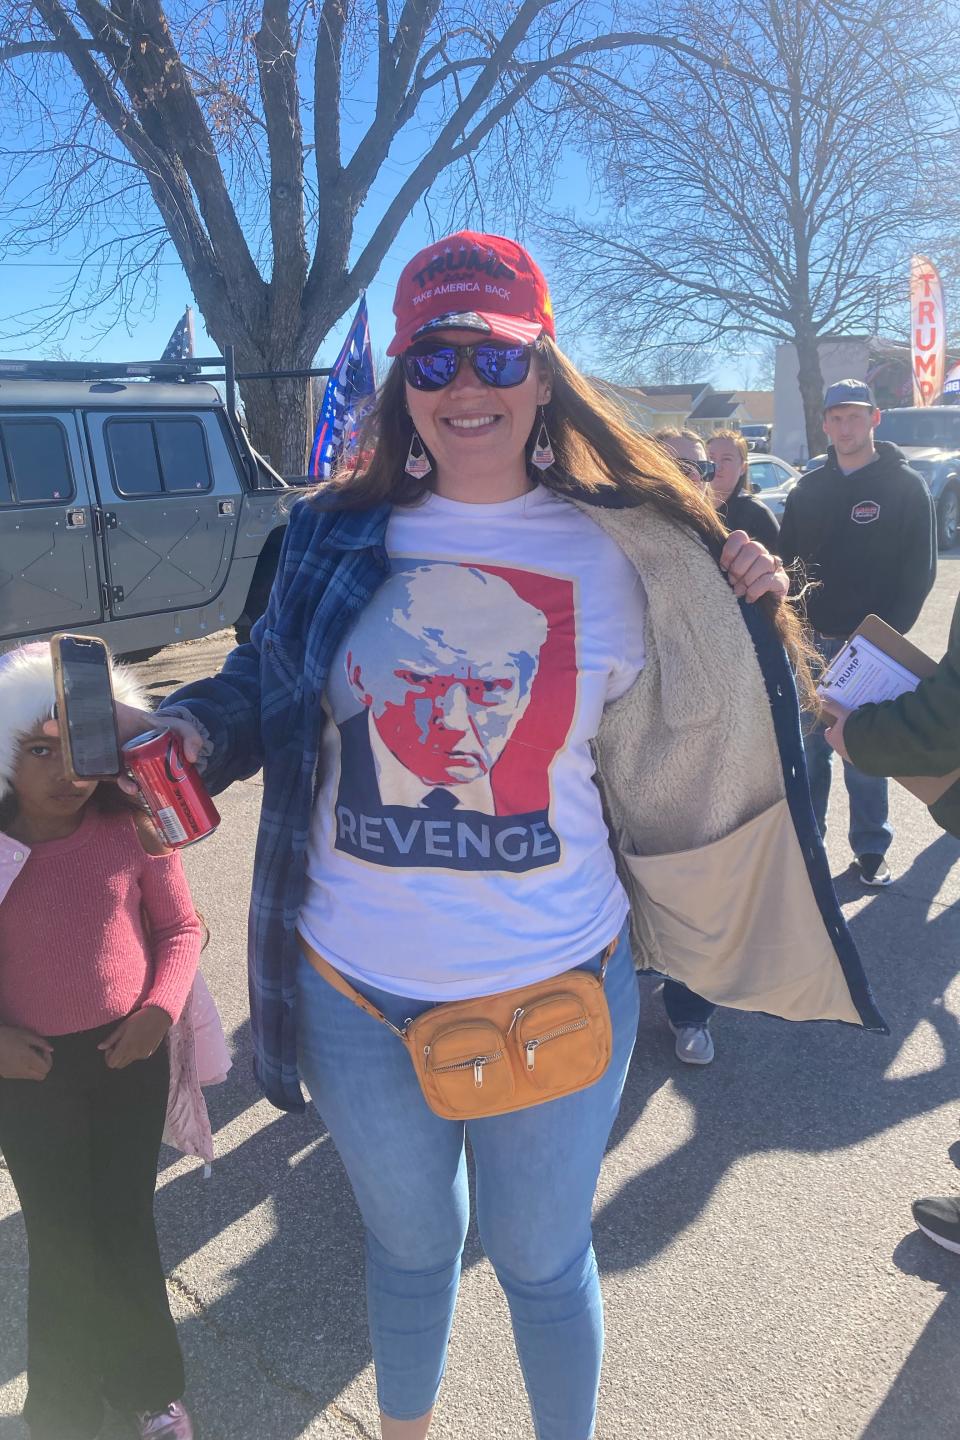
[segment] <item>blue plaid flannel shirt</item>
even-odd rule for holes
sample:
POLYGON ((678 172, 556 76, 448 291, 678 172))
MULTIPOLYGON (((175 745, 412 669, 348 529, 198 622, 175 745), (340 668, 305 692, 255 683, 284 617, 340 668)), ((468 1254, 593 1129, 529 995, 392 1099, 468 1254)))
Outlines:
POLYGON ((263 769, 263 802, 256 848, 248 940, 248 970, 255 1074, 268 1099, 281 1109, 303 1110, 296 1056, 296 971, 298 952, 295 929, 303 896, 307 845, 318 778, 317 767, 323 720, 321 698, 334 653, 344 633, 388 572, 384 538, 391 507, 386 504, 369 510, 321 513, 301 499, 292 509, 267 610, 252 629, 250 642, 231 651, 219 675, 187 685, 168 697, 161 708, 175 707, 194 716, 207 732, 211 746, 203 776, 212 794, 263 769))
MULTIPOLYGON (((304 889, 307 845, 318 782, 318 756, 324 718, 321 701, 332 659, 344 634, 389 571, 384 539, 391 508, 387 503, 369 510, 320 512, 302 499, 292 509, 267 610, 252 630, 250 642, 232 651, 219 675, 181 688, 161 705, 189 711, 207 731, 210 743, 204 778, 213 794, 263 769, 263 798, 255 858, 248 945, 249 986, 255 1073, 268 1099, 281 1109, 303 1110, 296 1054, 296 928, 304 889)), ((877 1009, 833 888, 827 860, 811 808, 801 734, 798 701, 786 653, 760 607, 739 602, 766 681, 790 809, 815 896, 865 1027, 889 1033, 877 1009)), ((622 505, 620 497, 591 498, 594 503, 622 505)))

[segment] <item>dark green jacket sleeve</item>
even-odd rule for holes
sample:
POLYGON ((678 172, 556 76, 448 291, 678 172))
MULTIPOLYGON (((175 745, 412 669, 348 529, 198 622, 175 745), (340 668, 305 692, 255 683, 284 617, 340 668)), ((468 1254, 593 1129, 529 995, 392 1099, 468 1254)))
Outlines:
MULTIPOLYGON (((894 700, 859 708, 846 722, 844 733, 847 750, 853 763, 867 775, 940 776, 960 767, 960 599, 958 595, 947 650, 935 675, 921 682, 915 691, 894 700)), ((960 833, 960 781, 931 810, 935 820, 953 833, 960 833)))

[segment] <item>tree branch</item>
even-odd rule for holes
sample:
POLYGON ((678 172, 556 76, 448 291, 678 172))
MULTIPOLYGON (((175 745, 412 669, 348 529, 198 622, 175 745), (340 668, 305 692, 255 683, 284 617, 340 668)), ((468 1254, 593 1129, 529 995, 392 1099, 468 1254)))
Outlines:
POLYGON ((341 127, 340 122, 342 57, 347 9, 345 0, 324 0, 321 13, 314 60, 314 144, 318 191, 321 196, 329 197, 339 182, 341 175, 341 127))
MULTIPOLYGON (((43 55, 66 54, 64 48, 54 40, 33 40, 29 41, 0 43, 0 64, 28 55, 43 55)), ((100 52, 102 48, 94 40, 82 40, 78 42, 93 53, 100 52)))
POLYGON ((255 41, 271 162, 269 186, 270 220, 273 249, 273 276, 270 299, 272 338, 279 348, 293 339, 298 330, 300 301, 308 266, 303 203, 303 145, 296 68, 297 58, 293 43, 287 0, 264 0, 261 27, 255 41))

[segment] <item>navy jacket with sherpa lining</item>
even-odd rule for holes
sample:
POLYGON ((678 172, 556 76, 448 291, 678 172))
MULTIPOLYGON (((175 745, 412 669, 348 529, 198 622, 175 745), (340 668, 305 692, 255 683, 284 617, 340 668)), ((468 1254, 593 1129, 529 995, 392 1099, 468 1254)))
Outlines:
MULTIPOLYGON (((885 1031, 836 900, 809 800, 795 688, 785 653, 768 619, 757 607, 738 602, 702 540, 646 504, 627 506, 582 492, 575 502, 610 534, 637 567, 648 595, 646 664, 631 690, 607 707, 593 750, 620 873, 631 898, 635 947, 651 967, 672 975, 716 1003, 799 1019, 835 1019, 885 1031)), ((323 510, 305 499, 293 506, 268 607, 246 643, 229 654, 220 675, 188 685, 166 700, 206 730, 205 779, 213 793, 263 768, 263 801, 256 851, 249 931, 250 1000, 256 1075, 268 1098, 280 1108, 303 1109, 296 1057, 296 926, 304 891, 306 857, 324 716, 320 701, 333 657, 343 636, 389 570, 384 541, 390 506, 363 511, 323 510)))

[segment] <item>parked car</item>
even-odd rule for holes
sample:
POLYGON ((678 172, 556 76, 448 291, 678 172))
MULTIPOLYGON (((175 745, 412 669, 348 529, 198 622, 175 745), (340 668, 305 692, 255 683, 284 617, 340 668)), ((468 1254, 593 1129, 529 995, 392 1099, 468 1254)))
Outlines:
MULTIPOLYGON (((909 465, 924 479, 935 503, 939 549, 948 550, 955 546, 960 536, 960 409, 951 405, 908 407, 884 410, 875 433, 877 439, 893 443, 903 452, 909 465)), ((804 474, 825 463, 826 454, 809 459, 804 467, 804 474)))
POLYGON ((750 453, 747 458, 748 479, 751 492, 769 508, 777 520, 781 519, 788 494, 799 478, 800 472, 787 462, 776 456, 750 453))
POLYGON ((903 451, 909 465, 921 475, 928 487, 936 505, 939 548, 946 550, 956 545, 960 534, 960 412, 956 407, 939 405, 885 410, 875 433, 877 439, 890 441, 903 451))
POLYGON ((746 423, 739 426, 740 432, 747 444, 749 452, 769 453, 772 439, 772 424, 746 423))
POLYGON ((200 361, 118 365, 59 362, 0 361, 0 649, 64 629, 102 636, 116 653, 146 653, 232 625, 242 640, 267 604, 291 498, 291 488, 252 447, 235 411, 232 356, 228 356, 226 402, 216 387, 200 378, 200 361))

